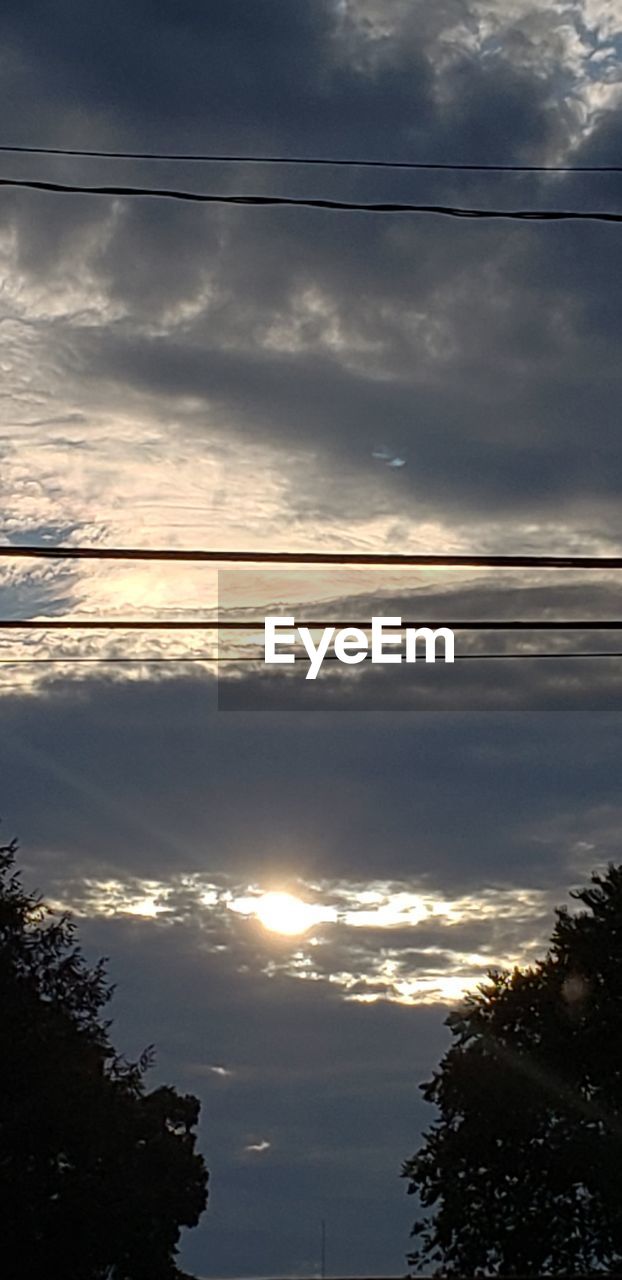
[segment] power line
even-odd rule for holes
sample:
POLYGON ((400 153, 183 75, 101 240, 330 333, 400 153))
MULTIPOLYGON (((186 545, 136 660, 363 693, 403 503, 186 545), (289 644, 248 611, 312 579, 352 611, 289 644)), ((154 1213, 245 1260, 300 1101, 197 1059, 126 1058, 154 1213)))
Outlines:
POLYGON ((622 213, 606 211, 476 209, 432 204, 419 204, 399 202, 363 202, 336 200, 322 198, 255 195, 212 194, 164 188, 113 186, 92 186, 0 177, 0 186, 66 194, 80 194, 124 198, 149 197, 207 204, 217 204, 252 207, 286 207, 309 208, 331 211, 354 211, 372 213, 407 213, 436 215, 469 220, 496 219, 545 222, 550 221, 595 221, 618 224, 622 222, 622 213))
MULTIPOLYGON (((57 657, 0 658, 0 666, 45 665, 110 665, 127 664, 142 665, 163 664, 260 662, 260 657, 255 655, 216 655, 205 654, 188 656, 98 657, 76 657, 69 655, 57 657)), ((520 651, 503 653, 455 654, 454 661, 534 660, 589 659, 605 659, 622 658, 622 650, 608 650, 604 651, 565 651, 560 653, 546 652, 524 652, 520 651)), ((338 660, 336 654, 325 654, 324 661, 338 660)), ((370 654, 366 654, 364 660, 371 660, 370 654)), ((298 656, 305 658, 301 652, 298 656)))
MULTIPOLYGON (((0 619, 0 630, 92 630, 148 632, 155 631, 251 631, 263 630, 266 619, 172 619, 127 619, 59 618, 55 617, 50 619, 0 619)), ((423 627, 434 628, 441 627, 465 631, 605 631, 622 629, 622 620, 584 619, 550 620, 484 619, 435 620, 402 621, 399 625, 395 624, 394 630, 423 627)), ((297 626, 305 626, 312 630, 323 630, 330 627, 370 629, 370 622, 335 620, 297 620, 297 626)))
POLYGON ((392 160, 376 160, 365 158, 315 157, 259 155, 255 156, 239 155, 118 151, 114 150, 91 150, 75 148, 22 146, 2 144, 0 152, 19 154, 50 155, 70 157, 201 163, 346 167, 387 169, 392 170, 526 173, 622 173, 622 165, 532 165, 392 160))
POLYGON ((101 560, 128 560, 162 562, 332 565, 337 566, 494 568, 530 569, 535 568, 590 570, 622 570, 622 556, 601 556, 526 554, 436 554, 413 552, 398 553, 390 552, 261 551, 223 549, 185 549, 130 547, 91 547, 56 545, 0 544, 0 558, 86 559, 101 560))

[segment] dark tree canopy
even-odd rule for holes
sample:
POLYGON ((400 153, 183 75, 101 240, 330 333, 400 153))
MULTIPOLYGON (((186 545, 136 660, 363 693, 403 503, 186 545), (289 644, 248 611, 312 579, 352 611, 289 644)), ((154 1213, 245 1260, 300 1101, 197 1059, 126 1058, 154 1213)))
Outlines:
POLYGON ((26 894, 14 869, 15 844, 0 848, 0 1273, 8 1280, 32 1280, 57 1275, 66 1280, 168 1280, 181 1274, 174 1263, 181 1226, 195 1226, 207 1202, 207 1170, 195 1148, 199 1101, 167 1087, 146 1091, 144 1077, 150 1062, 149 1052, 137 1063, 128 1063, 116 1054, 101 1014, 111 994, 103 962, 89 969, 77 944, 73 922, 50 912, 37 897, 26 894))
POLYGON ((463 1276, 577 1274, 593 1271, 622 1272, 622 868, 611 865, 605 875, 593 874, 590 886, 572 894, 583 906, 576 914, 559 908, 547 957, 532 967, 507 974, 497 972, 446 1021, 454 1039, 432 1080, 421 1086, 426 1099, 440 1111, 417 1154, 403 1166, 409 1192, 418 1194, 427 1214, 413 1229, 418 1244, 408 1259, 415 1271, 463 1276))

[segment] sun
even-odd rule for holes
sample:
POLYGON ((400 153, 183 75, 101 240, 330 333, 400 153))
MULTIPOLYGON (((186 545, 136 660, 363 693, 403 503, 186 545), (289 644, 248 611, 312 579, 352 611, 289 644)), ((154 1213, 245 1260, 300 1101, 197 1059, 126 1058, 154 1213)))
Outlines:
POLYGON ((254 913, 266 930, 287 935, 295 935, 304 933, 316 923, 323 913, 316 907, 286 892, 276 891, 265 893, 258 902, 254 913))
POLYGON ((338 913, 335 906, 319 902, 308 902, 287 891, 273 890, 262 892, 253 889, 243 896, 230 899, 227 904, 229 909, 246 917, 255 919, 268 931, 287 936, 293 936, 305 934, 315 926, 325 924, 335 924, 338 920, 338 913))

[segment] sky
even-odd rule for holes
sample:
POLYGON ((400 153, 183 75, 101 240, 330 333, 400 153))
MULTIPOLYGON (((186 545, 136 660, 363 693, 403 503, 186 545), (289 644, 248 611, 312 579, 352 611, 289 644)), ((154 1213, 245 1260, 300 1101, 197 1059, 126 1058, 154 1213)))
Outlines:
MULTIPOLYGON (((251 665, 228 669, 238 710, 225 710, 214 663, 75 664, 75 657, 196 657, 214 651, 210 635, 39 631, 0 636, 0 812, 4 836, 19 835, 25 880, 75 915, 88 956, 110 956, 115 1044, 130 1056, 156 1043, 154 1075, 202 1098, 201 1146, 212 1174, 209 1211, 182 1243, 182 1265, 203 1278, 317 1275, 321 1219, 326 1221, 328 1274, 403 1275, 415 1209, 399 1173, 433 1116, 418 1094, 448 1042, 444 1017, 493 965, 527 964, 545 950, 555 907, 596 868, 620 857, 619 727, 620 673, 615 662, 470 664, 422 692, 412 673, 323 676, 315 705, 251 665), (49 656, 57 665, 10 661, 49 656)), ((619 295, 622 243, 618 227, 599 223, 458 222, 437 218, 56 195, 6 188, 0 192, 0 542, 11 543, 343 552, 622 554, 619 295)), ((2 4, 1 143, 19 146, 545 165, 617 164, 622 140, 622 12, 614 0, 387 0, 215 0, 202 4, 115 0, 104 6, 2 4)), ((505 208, 621 209, 621 175, 508 175, 82 159, 3 154, 0 176, 70 182, 505 208)), ((215 570, 198 565, 2 560, 0 614, 5 618, 208 619, 218 604, 215 570)), ((616 575, 471 573, 306 581, 306 600, 404 613, 422 601, 440 617, 617 617, 616 575)), ((520 638, 523 651, 578 645, 578 634, 520 638)), ((502 634, 460 640, 470 653, 517 645, 502 634)), ((603 640, 585 628, 586 648, 603 640)))

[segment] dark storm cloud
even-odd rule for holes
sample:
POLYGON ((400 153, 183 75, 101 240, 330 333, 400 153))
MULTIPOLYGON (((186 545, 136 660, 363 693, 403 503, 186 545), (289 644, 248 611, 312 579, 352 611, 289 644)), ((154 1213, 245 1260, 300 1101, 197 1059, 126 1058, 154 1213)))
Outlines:
MULTIPOLYGON (((562 503, 585 493, 586 484, 605 494, 613 490, 619 465, 617 419, 620 386, 617 368, 606 386, 587 385, 574 373, 560 386, 555 369, 545 372, 534 386, 513 397, 511 380, 485 383, 482 367, 480 384, 472 387, 465 407, 465 384, 437 376, 417 382, 402 375, 387 383, 360 370, 346 369, 335 355, 227 351, 188 339, 87 336, 81 356, 91 378, 97 373, 111 383, 169 398, 170 412, 176 412, 176 398, 199 397, 203 407, 194 415, 201 423, 206 417, 242 435, 247 432, 281 445, 321 445, 336 455, 337 464, 371 472, 373 451, 385 437, 396 452, 406 456, 409 465, 403 476, 407 488, 428 508, 431 495, 444 500, 447 508, 487 503, 489 515, 499 513, 499 504, 512 504, 535 513, 549 500, 558 512, 562 503), (585 432, 597 422, 601 449, 586 462, 581 453, 585 432)), ((397 509, 406 505, 402 487, 397 496, 397 509)))
MULTIPOLYGON (((468 17, 470 5, 439 4, 432 15, 426 5, 417 5, 407 31, 400 22, 392 38, 371 42, 363 29, 343 18, 343 7, 321 0, 311 6, 292 5, 286 0, 231 0, 226 4, 163 6, 152 0, 123 5, 120 0, 93 14, 74 0, 66 0, 51 10, 43 3, 2 7, 8 69, 4 92, 26 112, 16 123, 30 138, 37 125, 50 137, 56 122, 45 112, 51 105, 74 134, 90 129, 122 132, 155 146, 169 139, 189 138, 232 144, 310 147, 329 141, 335 152, 359 146, 364 137, 367 152, 385 156, 388 125, 392 141, 420 139, 431 122, 434 42, 440 33, 468 17)), ((437 128, 445 147, 472 141, 485 149, 541 145, 543 120, 555 130, 559 113, 546 103, 546 90, 535 82, 527 99, 528 75, 501 54, 495 62, 464 56, 448 73, 446 98, 437 128)))
MULTIPOLYGON (((362 486, 375 486, 374 509, 431 510, 457 515, 485 507, 488 514, 561 515, 565 504, 583 501, 598 526, 598 503, 615 493, 622 463, 617 426, 620 381, 609 330, 620 311, 610 286, 620 256, 620 240, 610 228, 452 226, 447 223, 298 213, 174 210, 142 204, 110 216, 107 205, 30 196, 13 200, 20 263, 28 272, 44 272, 80 251, 112 300, 130 309, 127 320, 62 335, 72 353, 71 372, 98 386, 111 405, 139 392, 155 416, 173 416, 181 429, 203 433, 206 419, 235 435, 317 450, 338 471, 332 500, 322 475, 295 473, 292 499, 300 508, 337 502, 343 475, 354 474, 362 486), (408 463, 398 477, 383 476, 370 454, 383 439, 408 463), (298 333, 298 350, 277 350, 269 339, 271 326, 298 333), (327 349, 325 328, 332 318, 342 334, 338 344, 327 349), (305 310, 304 293, 316 290, 326 310, 305 310)), ((68 3, 50 11, 43 6, 4 10, 12 101, 24 102, 23 127, 49 141, 55 128, 67 138, 131 145, 347 152, 421 154, 518 161, 562 142, 575 125, 566 96, 554 97, 555 74, 540 75, 524 61, 527 38, 549 41, 554 66, 555 28, 542 23, 478 57, 459 47, 438 76, 439 34, 474 19, 469 6, 421 7, 390 36, 371 42, 328 2, 309 7, 274 2, 203 7, 114 6, 99 17, 68 3)), ((577 183, 428 178, 416 180, 417 195, 466 203, 600 203, 596 190, 577 183)), ((413 194, 413 180, 383 174, 226 174, 215 172, 208 181, 247 189, 326 190, 347 195, 413 194)), ((607 118, 592 133, 589 152, 615 148, 616 125, 607 118)), ((165 168, 163 181, 206 181, 206 175, 165 168)), ((138 167, 124 170, 135 181, 138 167)))
POLYGON ((7 5, 2 12, 8 71, 3 88, 13 110, 17 100, 23 112, 15 121, 29 141, 35 133, 52 142, 60 127, 65 135, 96 137, 161 148, 168 146, 220 149, 316 145, 322 138, 346 149, 358 144, 362 133, 382 153, 387 119, 402 118, 403 133, 426 122, 430 71, 421 52, 412 51, 393 69, 390 80, 353 66, 336 38, 339 23, 334 5, 322 0, 312 6, 291 5, 287 0, 259 0, 251 5, 238 0, 225 4, 163 6, 155 2, 116 3, 95 14, 70 0, 55 7, 7 5))
MULTIPOLYGON (((401 233, 399 253, 376 240, 377 259, 387 268, 382 281, 367 279, 366 254, 356 231, 351 242, 358 247, 349 281, 329 280, 300 261, 306 244, 273 267, 253 236, 232 235, 238 288, 223 265, 214 264, 216 301, 203 316, 164 336, 141 335, 127 326, 72 334, 73 350, 87 385, 99 381, 112 399, 139 391, 155 416, 173 415, 189 430, 203 433, 206 420, 244 441, 246 435, 286 447, 321 448, 341 476, 353 471, 365 483, 380 472, 371 455, 383 440, 408 463, 391 488, 395 510, 407 510, 415 495, 420 513, 436 509, 455 514, 477 507, 493 518, 512 505, 517 513, 563 516, 569 501, 610 499, 617 485, 620 469, 618 418, 620 370, 608 328, 599 339, 589 328, 591 312, 601 304, 611 322, 611 245, 597 229, 591 239, 592 252, 603 260, 584 298, 580 282, 573 288, 572 262, 578 258, 577 232, 568 250, 558 243, 567 230, 536 229, 528 253, 523 237, 509 236, 504 248, 517 244, 506 265, 489 258, 481 291, 481 263, 463 263, 454 282, 448 273, 447 250, 435 237, 436 280, 421 290, 415 277, 407 300, 408 278, 418 276, 416 256, 428 254, 427 236, 408 227, 401 233), (324 286, 331 310, 354 344, 353 353, 326 349, 321 336, 326 315, 305 321, 303 305, 301 351, 274 350, 266 341, 270 324, 295 327, 301 316, 295 293, 324 286), (257 298, 245 284, 258 272, 264 283, 257 298), (544 234, 555 237, 546 248, 539 240, 544 234), (539 258, 547 261, 537 281, 539 258), (412 306, 422 311, 413 321, 412 306)), ((152 262, 151 282, 144 285, 145 297, 152 300, 162 283, 152 262)), ((481 230, 453 232, 453 252, 481 230)), ((305 487, 298 474, 294 501, 305 503, 305 487)), ((314 232, 329 242, 333 233, 323 223, 314 232)), ((388 481, 378 478, 377 508, 388 481)), ((190 295, 192 291, 192 258, 186 258, 190 295)), ((324 487, 310 479, 316 503, 324 487)), ((275 244, 282 254, 282 238, 275 229, 275 244)), ((183 259, 176 285, 184 279, 183 259)))
MULTIPOLYGON (((82 683, 79 688, 61 685, 35 698, 3 698, 2 773, 5 825, 49 858, 50 873, 164 875, 186 871, 240 873, 264 883, 277 876, 414 878, 440 891, 475 890, 489 884, 543 885, 565 883, 565 868, 573 848, 572 823, 599 806, 615 805, 619 781, 617 758, 618 717, 563 714, 507 717, 466 715, 342 715, 214 714, 214 691, 208 680, 169 681, 158 684, 82 683), (555 823, 561 824, 559 843, 555 843, 555 823)), ((611 820, 602 856, 616 852, 611 820)))
POLYGON ((622 675, 615 655, 597 659, 534 657, 527 655, 501 662, 497 658, 461 661, 448 668, 440 661, 433 667, 419 663, 386 671, 367 664, 347 673, 327 660, 319 683, 306 680, 307 662, 298 660, 287 676, 262 668, 251 676, 247 667, 220 679, 219 708, 222 713, 253 711, 355 712, 449 713, 480 712, 553 712, 622 710, 622 675))

